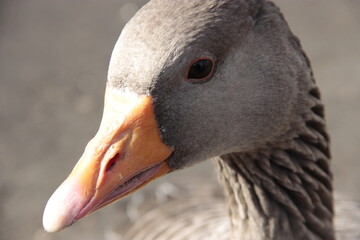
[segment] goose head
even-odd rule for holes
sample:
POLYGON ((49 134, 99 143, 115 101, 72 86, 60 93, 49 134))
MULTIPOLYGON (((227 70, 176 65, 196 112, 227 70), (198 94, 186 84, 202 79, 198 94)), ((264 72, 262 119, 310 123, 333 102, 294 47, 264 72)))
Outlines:
POLYGON ((310 78, 309 70, 304 70, 304 60, 300 59, 290 32, 285 22, 272 4, 264 5, 263 1, 190 0, 174 1, 152 0, 139 11, 124 28, 116 44, 111 57, 106 88, 103 118, 98 132, 87 146, 84 153, 70 175, 49 199, 43 217, 44 228, 50 232, 61 230, 90 213, 140 188, 157 177, 213 157, 232 152, 248 152, 283 140, 301 120, 305 103, 301 99, 303 85, 301 81, 310 78))

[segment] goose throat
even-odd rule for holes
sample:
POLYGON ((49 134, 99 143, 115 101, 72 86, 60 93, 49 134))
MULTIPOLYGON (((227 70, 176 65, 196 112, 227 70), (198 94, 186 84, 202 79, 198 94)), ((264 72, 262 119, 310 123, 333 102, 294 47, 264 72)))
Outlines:
POLYGON ((232 229, 232 239, 291 239, 295 236, 299 239, 334 239, 333 222, 332 174, 330 167, 329 138, 326 132, 323 116, 323 106, 318 98, 318 90, 310 91, 310 97, 315 103, 308 113, 304 115, 304 121, 295 133, 289 133, 289 139, 278 144, 256 151, 245 153, 232 153, 220 156, 214 160, 220 182, 223 185, 227 201, 232 229))

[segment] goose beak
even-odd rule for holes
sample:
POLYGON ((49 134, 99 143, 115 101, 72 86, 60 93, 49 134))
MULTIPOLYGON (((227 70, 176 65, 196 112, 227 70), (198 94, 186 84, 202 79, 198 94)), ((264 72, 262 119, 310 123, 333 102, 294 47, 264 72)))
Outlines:
POLYGON ((85 151, 69 176, 52 195, 45 208, 43 218, 43 226, 47 232, 56 232, 72 224, 86 215, 115 201, 142 187, 153 180, 171 171, 166 160, 174 150, 162 142, 153 111, 152 98, 148 96, 140 96, 130 93, 122 93, 107 86, 105 97, 105 103, 103 117, 99 130, 96 135, 88 144, 85 151))

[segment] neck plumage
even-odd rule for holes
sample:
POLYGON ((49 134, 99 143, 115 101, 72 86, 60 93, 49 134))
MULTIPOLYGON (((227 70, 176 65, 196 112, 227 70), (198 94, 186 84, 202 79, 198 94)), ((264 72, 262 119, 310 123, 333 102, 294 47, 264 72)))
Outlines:
POLYGON ((323 109, 317 88, 308 94, 314 103, 307 114, 304 114, 304 123, 284 141, 274 146, 247 153, 232 153, 221 156, 215 160, 220 180, 225 189, 225 193, 228 203, 232 229, 232 239, 334 239, 333 221, 332 177, 330 166, 329 139, 325 129, 325 124, 323 116, 323 109))

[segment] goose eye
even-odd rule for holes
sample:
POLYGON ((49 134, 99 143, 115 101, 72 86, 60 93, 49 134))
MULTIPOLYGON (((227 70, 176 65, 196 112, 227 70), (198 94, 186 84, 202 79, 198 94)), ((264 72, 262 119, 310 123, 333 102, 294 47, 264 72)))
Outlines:
POLYGON ((204 82, 210 79, 214 70, 214 63, 212 59, 208 58, 199 58, 194 60, 191 64, 189 68, 186 76, 186 80, 192 82, 204 82))

